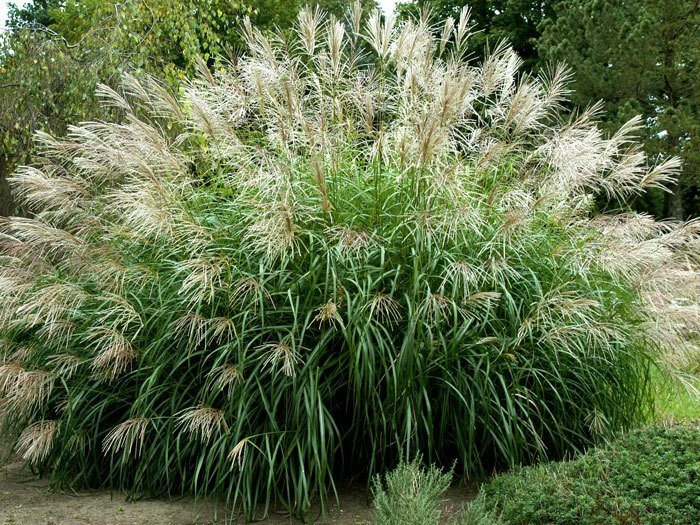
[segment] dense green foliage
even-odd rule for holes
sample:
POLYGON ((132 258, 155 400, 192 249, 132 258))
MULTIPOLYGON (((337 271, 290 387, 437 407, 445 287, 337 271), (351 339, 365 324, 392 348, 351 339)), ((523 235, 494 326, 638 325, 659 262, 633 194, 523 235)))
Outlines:
MULTIPOLYGON (((0 37, 0 149, 0 216, 12 215, 16 210, 4 178, 18 165, 30 162, 36 153, 31 140, 37 129, 62 137, 68 125, 86 120, 114 119, 119 113, 105 111, 97 102, 95 91, 99 82, 117 87, 123 72, 152 74, 164 81, 171 89, 177 90, 184 77, 196 71, 202 59, 212 66, 223 59, 233 59, 241 52, 242 42, 239 36, 243 17, 249 14, 259 28, 290 28, 303 4, 319 4, 329 11, 343 14, 346 5, 336 0, 320 0, 316 2, 254 2, 222 0, 128 0, 116 3, 99 0, 35 0, 22 8, 11 11, 9 23, 13 30, 0 37)), ((362 0, 366 10, 374 5, 373 0, 362 0)))
MULTIPOLYGON (((648 211, 659 217, 686 218, 700 214, 700 131, 700 112, 698 60, 700 56, 700 3, 696 0, 564 0, 417 0, 399 5, 398 14, 412 16, 422 9, 428 9, 439 18, 456 17, 462 6, 468 5, 481 33, 474 38, 473 49, 480 51, 503 40, 509 41, 524 59, 526 69, 533 72, 546 69, 554 63, 565 62, 575 71, 573 103, 581 108, 605 101, 605 113, 600 115, 604 128, 612 133, 635 114, 643 114, 645 125, 644 149, 650 157, 680 156, 685 164, 680 181, 669 185, 670 192, 654 191, 630 203, 634 209, 648 211)), ((601 199, 601 207, 622 205, 601 199)))
POLYGON ((588 114, 562 117, 566 75, 563 69, 541 79, 518 75, 519 59, 512 50, 499 46, 478 69, 465 62, 470 26, 466 11, 437 38, 424 20, 393 25, 373 15, 365 24, 358 9, 348 25, 304 11, 292 36, 271 38, 247 24, 248 54, 233 67, 204 72, 175 95, 153 80, 126 76, 121 95, 105 85, 99 91, 124 123, 87 123, 70 129, 65 140, 40 133, 41 164, 20 169, 12 178, 18 198, 34 217, 3 220, 0 265, 0 331, 4 332, 0 384, 4 404, 2 428, 26 459, 58 484, 119 487, 136 493, 191 493, 221 498, 252 516, 258 504, 281 503, 303 515, 317 495, 326 502, 338 478, 349 472, 371 475, 415 453, 467 475, 571 453, 641 421, 651 408, 650 370, 663 350, 680 347, 681 337, 698 320, 693 306, 698 252, 696 224, 664 224, 633 214, 598 216, 591 212, 595 196, 603 193, 622 199, 663 183, 679 169, 675 160, 650 168, 633 144, 634 121, 612 138, 604 138, 588 114))
POLYGON ((642 114, 646 125, 645 150, 650 157, 676 155, 683 159, 684 166, 679 183, 670 186, 674 193, 667 194, 664 203, 659 194, 639 205, 659 215, 681 218, 698 215, 700 210, 700 3, 696 0, 646 0, 624 1, 617 0, 593 1, 567 0, 557 4, 554 17, 545 20, 543 35, 538 44, 542 61, 566 61, 575 72, 573 102, 583 106, 603 99, 606 111, 604 121, 607 129, 613 131, 635 114, 642 114))
POLYGON ((613 525, 621 523, 653 525, 691 525, 700 522, 700 429, 696 424, 669 426, 656 425, 634 431, 573 461, 528 467, 500 476, 485 484, 479 496, 469 509, 466 524, 476 523, 479 516, 507 525, 529 525, 535 523, 546 523, 554 525, 613 525))
POLYGON ((52 12, 64 3, 62 0, 33 0, 29 2, 17 4, 13 2, 9 4, 7 26, 14 29, 24 26, 41 26, 48 27, 53 21, 53 17, 52 12))
POLYGON ((104 111, 94 95, 99 82, 117 86, 124 71, 140 71, 157 75, 175 89, 186 74, 194 72, 199 57, 206 59, 223 54, 228 47, 240 42, 236 28, 242 16, 253 11, 243 4, 221 0, 189 2, 186 6, 182 1, 162 0, 146 2, 131 0, 117 4, 95 0, 70 0, 65 2, 39 2, 13 12, 10 22, 14 29, 3 36, 0 42, 0 133, 0 215, 11 215, 15 208, 5 183, 5 176, 19 164, 27 163, 37 154, 33 146, 33 135, 38 129, 59 136, 64 135, 69 124, 87 120, 114 119, 119 113, 104 111))
MULTIPOLYGON (((322 9, 326 13, 331 14, 342 20, 348 12, 348 8, 352 6, 354 1, 342 0, 259 0, 254 3, 255 14, 250 18, 256 27, 267 29, 287 29, 292 27, 296 21, 298 13, 305 7, 322 9)), ((365 14, 377 7, 377 2, 373 0, 358 0, 365 14)))
POLYGON ((417 458, 410 462, 402 462, 394 469, 385 475, 383 480, 379 475, 374 480, 373 490, 376 524, 381 525, 439 525, 442 513, 440 507, 441 503, 440 499, 450 485, 453 474, 444 472, 433 466, 426 469, 422 467, 420 459, 417 458))
POLYGON ((398 16, 414 16, 421 11, 428 10, 435 19, 443 20, 449 17, 457 18, 462 8, 468 6, 471 12, 473 21, 480 32, 473 37, 472 47, 473 57, 477 59, 484 55, 487 48, 496 46, 500 41, 507 41, 523 59, 525 69, 535 70, 541 65, 536 45, 541 33, 540 26, 544 20, 553 17, 555 7, 560 0, 416 0, 416 1, 400 3, 397 7, 398 16))

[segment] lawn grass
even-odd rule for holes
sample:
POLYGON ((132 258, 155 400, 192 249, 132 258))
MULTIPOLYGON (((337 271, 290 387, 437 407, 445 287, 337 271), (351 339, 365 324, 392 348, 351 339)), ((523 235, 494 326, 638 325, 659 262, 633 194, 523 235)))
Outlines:
POLYGON ((655 379, 656 386, 655 405, 655 419, 658 421, 681 421, 700 420, 700 383, 700 379, 690 379, 687 386, 675 384, 665 381, 658 375, 655 379))

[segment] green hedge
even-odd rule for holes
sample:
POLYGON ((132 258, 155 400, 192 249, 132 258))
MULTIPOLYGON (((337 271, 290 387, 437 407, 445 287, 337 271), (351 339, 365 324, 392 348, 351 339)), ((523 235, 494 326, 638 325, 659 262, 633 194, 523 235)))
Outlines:
POLYGON ((471 504, 466 514, 465 525, 476 523, 477 519, 490 514, 494 523, 499 519, 506 525, 527 524, 579 525, 592 524, 643 524, 647 525, 690 524, 700 523, 700 426, 696 423, 669 427, 658 424, 634 431, 607 446, 596 449, 574 461, 547 464, 523 468, 498 477, 485 484, 477 500, 471 504))

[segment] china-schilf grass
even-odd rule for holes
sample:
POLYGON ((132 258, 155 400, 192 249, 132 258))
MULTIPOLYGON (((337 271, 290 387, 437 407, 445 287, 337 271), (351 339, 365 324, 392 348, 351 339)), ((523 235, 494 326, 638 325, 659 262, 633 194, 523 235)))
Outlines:
POLYGON ((595 198, 603 194, 619 202, 665 182, 679 170, 676 158, 648 164, 633 138, 639 119, 608 138, 595 126, 597 107, 565 117, 567 71, 561 67, 539 78, 519 74, 520 58, 503 44, 478 63, 468 61, 469 12, 438 27, 421 20, 399 23, 375 14, 364 21, 357 9, 343 22, 305 10, 292 37, 269 36, 247 26, 248 55, 214 73, 205 69, 179 94, 170 94, 157 81, 126 76, 120 93, 101 87, 105 100, 123 113, 123 123, 89 122, 71 128, 66 139, 39 134, 43 158, 13 176, 15 194, 32 217, 2 220, 0 288, 2 427, 28 462, 58 484, 106 486, 144 494, 188 493, 218 497, 249 515, 278 503, 304 514, 315 497, 327 502, 338 480, 349 473, 367 478, 403 458, 422 454, 426 462, 454 468, 457 475, 476 475, 495 468, 561 456, 638 422, 651 409, 650 369, 670 350, 679 357, 683 338, 697 322, 698 223, 659 222, 632 212, 597 214, 595 198))

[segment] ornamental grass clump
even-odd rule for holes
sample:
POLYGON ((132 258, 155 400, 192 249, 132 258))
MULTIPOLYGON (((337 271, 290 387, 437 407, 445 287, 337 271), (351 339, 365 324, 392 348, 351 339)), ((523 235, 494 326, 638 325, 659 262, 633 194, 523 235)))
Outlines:
POLYGON ((685 336, 697 329, 698 222, 673 223, 630 212, 600 214, 594 205, 599 195, 621 202, 674 177, 679 167, 675 158, 650 167, 633 138, 639 119, 608 138, 595 126, 597 107, 565 117, 567 71, 561 67, 540 78, 519 74, 520 58, 506 45, 497 46, 479 65, 468 60, 469 10, 437 27, 424 20, 400 22, 374 14, 365 21, 358 8, 343 22, 306 9, 293 36, 268 36, 247 24, 248 55, 218 72, 203 71, 176 96, 155 81, 126 76, 120 93, 103 86, 100 95, 123 115, 122 123, 88 122, 74 127, 61 139, 39 133, 42 160, 12 176, 16 195, 33 216, 2 221, 0 296, 2 427, 28 462, 60 484, 107 486, 139 494, 190 493, 221 498, 250 516, 277 503, 303 515, 316 497, 325 503, 345 475, 370 477, 404 457, 422 456, 464 476, 577 451, 644 418, 651 403, 650 366, 677 362, 685 336))

